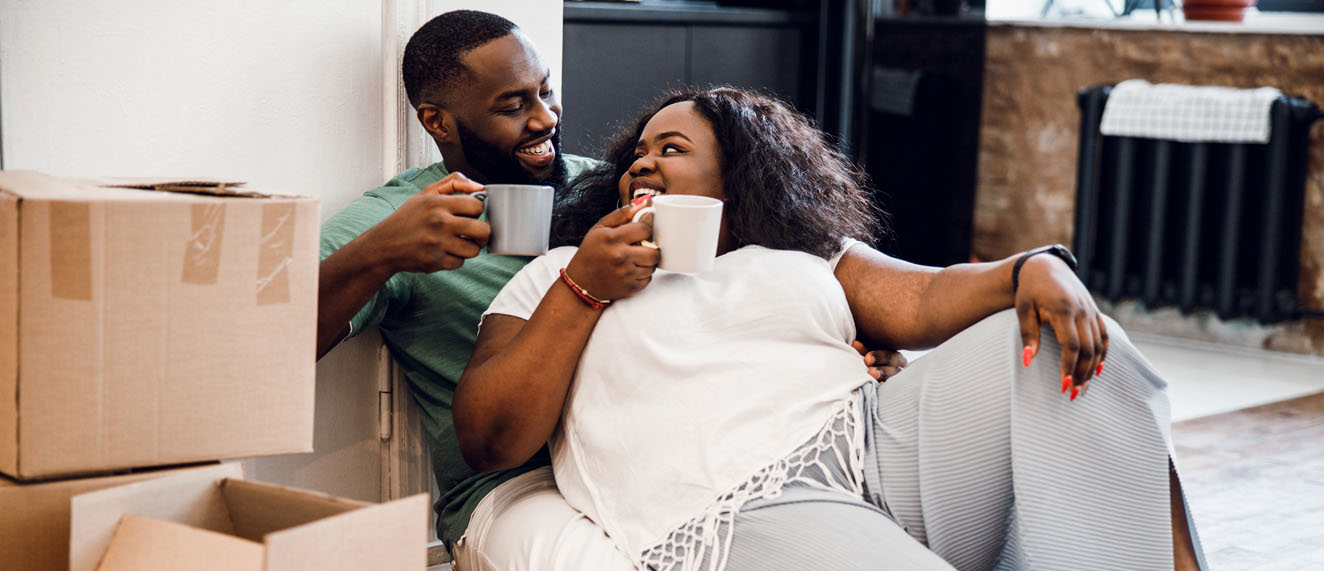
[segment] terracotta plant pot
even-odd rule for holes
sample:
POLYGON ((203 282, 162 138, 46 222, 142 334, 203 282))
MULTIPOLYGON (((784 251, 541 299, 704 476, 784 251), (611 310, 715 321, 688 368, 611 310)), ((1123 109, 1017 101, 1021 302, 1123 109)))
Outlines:
POLYGON ((1185 0, 1181 7, 1187 20, 1222 21, 1238 22, 1243 21, 1246 10, 1255 4, 1255 0, 1185 0))

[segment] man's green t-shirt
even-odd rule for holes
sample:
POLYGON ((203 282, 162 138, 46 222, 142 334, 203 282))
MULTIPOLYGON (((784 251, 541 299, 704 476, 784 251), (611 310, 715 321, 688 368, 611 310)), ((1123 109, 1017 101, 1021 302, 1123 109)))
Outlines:
MULTIPOLYGON (((479 318, 502 287, 532 258, 488 254, 485 248, 477 257, 467 260, 460 269, 426 274, 401 272, 390 279, 351 321, 354 334, 377 324, 386 344, 402 369, 418 407, 441 497, 437 501, 438 534, 450 547, 463 535, 476 504, 499 484, 537 467, 551 465, 545 449, 519 468, 492 473, 477 473, 464 462, 453 427, 451 407, 454 391, 475 343, 479 318)), ((399 206, 422 189, 449 174, 441 162, 426 168, 405 171, 379 188, 369 191, 330 218, 322 227, 320 253, 323 259, 394 212, 399 206)), ((590 159, 566 155, 570 179, 597 164, 590 159)))

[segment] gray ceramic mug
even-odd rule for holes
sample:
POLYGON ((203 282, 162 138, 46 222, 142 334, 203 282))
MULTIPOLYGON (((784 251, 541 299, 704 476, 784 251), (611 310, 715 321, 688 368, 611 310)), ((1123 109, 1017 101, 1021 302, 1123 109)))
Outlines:
POLYGON ((485 203, 485 209, 491 232, 487 247, 490 254, 526 256, 535 256, 544 254, 548 251, 554 192, 551 186, 503 184, 489 184, 481 191, 470 194, 485 203))

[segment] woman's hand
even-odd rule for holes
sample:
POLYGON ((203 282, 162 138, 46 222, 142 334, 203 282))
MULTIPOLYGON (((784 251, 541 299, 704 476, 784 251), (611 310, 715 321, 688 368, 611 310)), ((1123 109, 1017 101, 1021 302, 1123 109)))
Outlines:
POLYGON ((1102 316, 1089 292, 1065 262, 1053 255, 1035 255, 1026 260, 1019 273, 1019 287, 1015 294, 1015 308, 1019 319, 1023 344, 1022 362, 1027 367, 1039 350, 1040 326, 1044 323, 1051 325, 1062 348, 1062 393, 1070 392, 1070 399, 1074 400, 1093 376, 1101 373, 1108 348, 1108 335, 1102 316))
POLYGON ((908 363, 906 357, 899 352, 886 349, 867 350, 862 342, 856 340, 850 344, 862 357, 870 375, 881 383, 899 373, 908 363))
POLYGON ((660 258, 659 250, 638 244, 643 240, 650 238, 652 234, 651 217, 637 222, 630 222, 633 216, 645 203, 633 203, 607 214, 587 233, 578 250, 565 270, 571 278, 593 296, 603 300, 613 300, 628 297, 640 291, 649 283, 660 258))

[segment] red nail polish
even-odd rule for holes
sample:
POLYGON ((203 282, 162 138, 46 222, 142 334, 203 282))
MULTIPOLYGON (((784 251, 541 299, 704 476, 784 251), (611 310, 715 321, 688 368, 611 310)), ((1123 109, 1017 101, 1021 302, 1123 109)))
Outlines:
POLYGON ((1072 378, 1069 374, 1063 378, 1061 392, 1065 394, 1072 384, 1072 378))
POLYGON ((1023 351, 1022 358, 1023 363, 1025 367, 1030 366, 1033 355, 1033 349, 1030 347, 1025 347, 1023 351))
POLYGON ((1076 387, 1072 387, 1071 390, 1070 400, 1073 401, 1076 399, 1079 393, 1079 389, 1076 387))
POLYGON ((1103 370, 1103 364, 1104 363, 1100 362, 1097 368, 1096 372, 1096 376, 1101 374, 1103 370))

